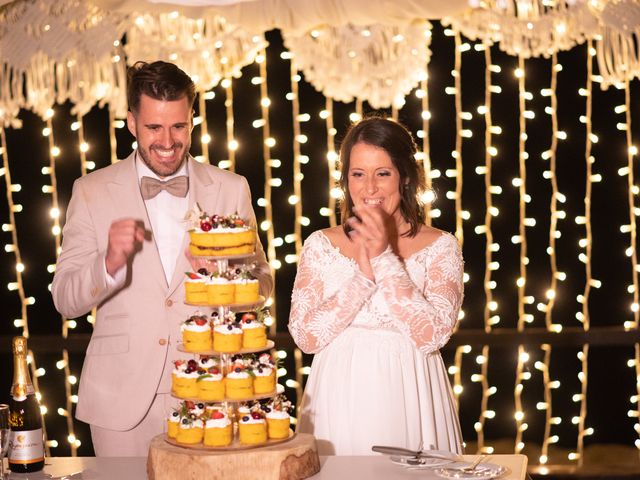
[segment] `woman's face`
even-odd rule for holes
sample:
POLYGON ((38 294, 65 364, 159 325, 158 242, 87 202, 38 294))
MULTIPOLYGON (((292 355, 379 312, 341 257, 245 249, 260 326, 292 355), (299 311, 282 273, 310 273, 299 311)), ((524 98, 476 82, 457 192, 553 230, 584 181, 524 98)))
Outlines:
POLYGON ((397 220, 401 220, 400 203, 401 199, 400 190, 400 176, 389 155, 384 149, 364 143, 358 143, 353 146, 350 155, 350 162, 348 174, 348 190, 354 206, 378 206, 397 220))

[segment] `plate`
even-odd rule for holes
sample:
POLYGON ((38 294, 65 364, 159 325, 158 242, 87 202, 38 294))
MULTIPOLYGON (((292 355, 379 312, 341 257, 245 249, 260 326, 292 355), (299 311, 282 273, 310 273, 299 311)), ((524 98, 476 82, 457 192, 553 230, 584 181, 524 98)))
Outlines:
POLYGON ((433 471, 437 476, 444 478, 471 480, 490 480, 505 475, 509 470, 505 467, 500 465, 489 463, 481 463, 472 471, 464 471, 463 468, 469 466, 469 463, 457 462, 456 463, 446 467, 435 468, 433 471))
POLYGON ((418 468, 432 468, 444 465, 450 464, 454 461, 445 459, 429 457, 419 457, 419 458, 407 456, 390 456, 391 462, 395 464, 407 467, 418 468))

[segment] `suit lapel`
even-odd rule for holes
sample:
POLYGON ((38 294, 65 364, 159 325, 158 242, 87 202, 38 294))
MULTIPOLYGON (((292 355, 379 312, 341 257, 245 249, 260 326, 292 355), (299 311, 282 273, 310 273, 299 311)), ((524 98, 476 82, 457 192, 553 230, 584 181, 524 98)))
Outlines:
POLYGON ((137 173, 135 167, 135 151, 127 159, 120 161, 121 167, 112 181, 106 185, 114 205, 121 207, 127 212, 124 216, 143 220, 147 234, 143 247, 136 255, 136 262, 140 262, 149 279, 156 279, 164 292, 168 287, 157 247, 152 234, 152 229, 144 203, 139 189, 137 173))
MULTIPOLYGON (((211 170, 190 157, 188 165, 189 171, 189 210, 198 202, 200 208, 211 213, 213 206, 217 204, 221 183, 213 174, 211 170)), ((191 270, 191 265, 184 254, 180 254, 176 261, 176 266, 169 287, 168 295, 172 295, 175 290, 182 284, 184 277, 184 273, 191 270)), ((189 244, 189 237, 188 232, 185 232, 182 244, 181 252, 185 251, 189 244)))

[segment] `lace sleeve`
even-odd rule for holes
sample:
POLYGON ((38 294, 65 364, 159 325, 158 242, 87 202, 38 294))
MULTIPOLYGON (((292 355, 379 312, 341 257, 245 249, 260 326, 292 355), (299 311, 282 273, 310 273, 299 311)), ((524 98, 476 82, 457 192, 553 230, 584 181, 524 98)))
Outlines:
POLYGON ((330 252, 320 235, 314 234, 307 239, 303 248, 293 288, 290 315, 288 328, 297 346, 306 353, 316 353, 324 348, 348 326, 377 287, 357 269, 351 275, 350 271, 345 278, 325 278, 330 266, 336 262, 334 251, 330 252), (326 285, 330 281, 339 283, 334 293, 328 295, 326 285))
POLYGON ((402 261, 389 249, 371 261, 376 280, 381 289, 398 328, 410 337, 419 349, 425 354, 433 352, 444 346, 450 337, 457 320, 463 297, 463 261, 460 249, 455 237, 447 234, 445 238, 437 240, 440 244, 433 247, 431 254, 424 257, 425 279, 424 291, 420 291, 412 281, 402 261))

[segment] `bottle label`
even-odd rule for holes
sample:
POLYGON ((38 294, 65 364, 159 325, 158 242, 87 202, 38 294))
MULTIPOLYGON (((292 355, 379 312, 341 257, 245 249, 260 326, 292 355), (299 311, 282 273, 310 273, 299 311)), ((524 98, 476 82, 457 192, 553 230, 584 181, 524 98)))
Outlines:
POLYGON ((43 433, 41 427, 40 429, 24 431, 11 431, 9 443, 9 462, 16 464, 26 464, 38 462, 44 460, 44 456, 43 433))

